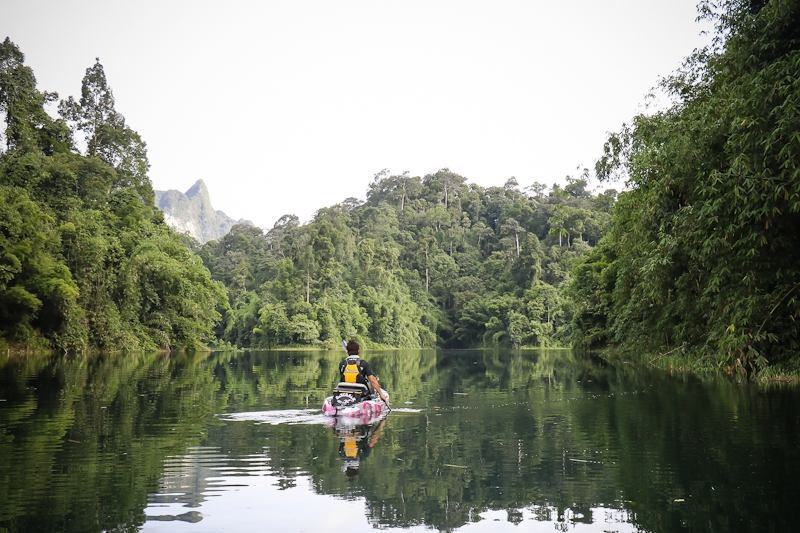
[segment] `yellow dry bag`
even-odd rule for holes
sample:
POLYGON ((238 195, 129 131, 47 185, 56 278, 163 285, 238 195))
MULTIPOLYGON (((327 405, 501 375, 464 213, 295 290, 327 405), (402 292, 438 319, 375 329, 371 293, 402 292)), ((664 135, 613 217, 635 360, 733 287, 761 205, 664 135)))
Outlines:
POLYGON ((358 359, 352 361, 349 357, 343 373, 345 383, 357 383, 357 379, 360 373, 358 366, 358 359))

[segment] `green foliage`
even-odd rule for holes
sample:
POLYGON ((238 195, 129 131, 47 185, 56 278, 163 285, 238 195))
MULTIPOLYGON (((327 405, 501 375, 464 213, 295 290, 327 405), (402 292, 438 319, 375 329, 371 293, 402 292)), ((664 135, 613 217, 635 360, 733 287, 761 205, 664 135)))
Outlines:
POLYGON ((376 345, 402 347, 485 344, 546 345, 562 341, 569 332, 570 304, 561 295, 572 264, 596 243, 607 224, 614 195, 592 196, 586 172, 546 195, 544 185, 534 184, 524 193, 513 177, 502 187, 481 188, 445 168, 421 178, 380 172, 370 185, 365 204, 353 199, 319 210, 311 222, 302 226, 294 215, 283 216, 267 234, 258 228, 238 226, 222 239, 197 249, 202 265, 186 243, 167 230, 153 202, 145 143, 116 109, 113 94, 99 60, 85 71, 79 100, 71 97, 59 102, 60 120, 51 119, 42 106, 56 96, 40 93, 19 49, 7 39, 0 48, 0 111, 5 112, 8 151, 0 157, 0 186, 6 187, 3 209, 20 211, 22 219, 10 218, 3 236, 1 312, 8 318, 2 335, 19 340, 42 335, 63 349, 82 349, 92 344, 103 349, 190 346, 209 341, 212 331, 226 343, 256 347, 290 344, 336 346, 343 337, 355 337, 376 345))
POLYGON ((216 309, 225 302, 224 288, 211 280, 209 274, 198 257, 192 253, 170 232, 162 228, 160 232, 148 238, 135 247, 123 265, 123 315, 129 323, 142 325, 148 339, 154 339, 159 347, 189 346, 210 341, 210 333, 220 316, 216 309))
POLYGON ((25 342, 35 335, 34 328, 51 332, 55 335, 69 334, 80 312, 76 305, 78 289, 69 270, 54 256, 59 248, 58 234, 53 227, 53 219, 34 202, 23 188, 0 185, 0 325, 2 334, 15 340, 25 342))
POLYGON ((81 97, 77 103, 72 96, 59 104, 59 113, 71 126, 72 131, 80 131, 84 134, 87 155, 99 158, 116 169, 120 179, 113 185, 117 187, 132 187, 140 193, 145 203, 153 204, 154 194, 147 175, 149 165, 145 143, 137 133, 126 125, 124 117, 116 111, 113 93, 108 85, 104 70, 98 59, 94 65, 87 69, 82 82, 81 97))
POLYGON ((210 341, 213 329, 228 305, 223 285, 213 282, 201 261, 163 222, 163 218, 153 205, 153 189, 146 174, 148 166, 143 142, 113 107, 113 98, 99 62, 87 71, 79 104, 71 99, 61 104, 62 114, 87 135, 88 156, 69 150, 74 145, 64 122, 51 119, 42 106, 54 97, 40 93, 19 49, 7 39, 0 46, 0 109, 6 116, 7 151, 0 156, 0 335, 16 343, 31 344, 45 338, 57 349, 78 351, 93 346, 109 350, 131 350, 141 348, 192 346, 210 341))
POLYGON ((24 56, 17 46, 7 36, 0 46, 0 114, 5 116, 6 125, 5 136, 8 150, 39 150, 48 155, 68 150, 71 144, 68 128, 62 121, 53 120, 44 109, 44 104, 57 98, 56 93, 43 93, 37 90, 35 77, 32 70, 24 64, 24 56))
POLYGON ((232 302, 222 333, 225 341, 258 348, 283 344, 317 344, 337 346, 341 338, 358 337, 374 344, 401 347, 431 346, 438 342, 458 347, 482 344, 549 345, 563 341, 570 330, 571 303, 561 296, 572 264, 596 243, 608 222, 616 193, 589 194, 586 178, 570 179, 566 189, 555 188, 546 196, 544 186, 534 184, 531 195, 521 191, 513 178, 503 187, 484 188, 466 183, 466 179, 445 169, 421 178, 380 172, 371 184, 365 204, 352 199, 319 211, 311 222, 302 226, 294 216, 283 216, 267 234, 256 228, 236 225, 223 239, 206 244, 199 253, 215 278, 226 285, 232 302))
POLYGON ((610 137, 597 171, 608 176, 622 169, 627 173, 631 190, 622 194, 615 209, 612 227, 604 242, 578 269, 573 293, 578 301, 576 329, 583 344, 617 343, 638 351, 665 353, 685 349, 724 368, 747 373, 794 356, 800 347, 797 322, 800 317, 800 246, 800 133, 800 3, 793 1, 749 2, 729 1, 716 12, 712 3, 702 3, 703 12, 718 21, 718 36, 713 45, 691 56, 682 69, 663 83, 676 102, 666 111, 636 118, 631 126, 610 137))

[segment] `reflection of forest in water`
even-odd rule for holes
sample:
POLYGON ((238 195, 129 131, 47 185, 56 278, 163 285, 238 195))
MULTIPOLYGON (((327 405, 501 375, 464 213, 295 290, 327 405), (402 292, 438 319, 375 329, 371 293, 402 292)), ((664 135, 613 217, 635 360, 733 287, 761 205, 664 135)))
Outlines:
POLYGON ((395 407, 415 407, 420 413, 392 413, 367 455, 361 457, 357 475, 345 475, 341 433, 321 425, 273 425, 220 420, 217 413, 273 409, 317 408, 337 378, 338 353, 275 352, 168 357, 160 355, 82 358, 17 358, 0 364, 0 444, 0 529, 94 531, 143 525, 147 503, 170 501, 186 507, 188 522, 214 487, 216 473, 242 476, 269 473, 282 488, 292 489, 298 476, 307 476, 316 492, 341 497, 364 497, 371 524, 398 527, 420 524, 450 530, 475 520, 487 509, 505 511, 512 523, 529 516, 562 524, 602 522, 595 509, 613 509, 645 530, 662 531, 685 528, 730 530, 790 529, 792 522, 786 511, 799 495, 792 478, 799 468, 797 391, 765 392, 726 382, 707 383, 609 365, 566 351, 508 352, 496 351, 405 351, 370 354, 370 361, 390 390, 395 407))

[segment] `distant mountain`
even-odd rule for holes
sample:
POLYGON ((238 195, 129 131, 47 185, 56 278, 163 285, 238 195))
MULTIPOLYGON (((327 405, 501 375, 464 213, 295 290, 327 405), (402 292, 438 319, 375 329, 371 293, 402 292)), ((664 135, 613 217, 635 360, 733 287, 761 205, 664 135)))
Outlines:
POLYGON ((246 220, 234 220, 223 212, 213 208, 211 204, 208 190, 203 180, 199 180, 184 193, 176 190, 160 191, 155 191, 155 203, 163 211, 165 219, 168 225, 180 232, 186 233, 202 243, 218 239, 227 234, 234 224, 253 224, 246 220))

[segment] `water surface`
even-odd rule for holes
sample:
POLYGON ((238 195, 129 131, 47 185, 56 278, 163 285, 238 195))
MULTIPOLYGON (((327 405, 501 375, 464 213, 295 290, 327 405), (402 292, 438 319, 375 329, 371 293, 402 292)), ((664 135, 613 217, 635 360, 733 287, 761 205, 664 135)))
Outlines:
POLYGON ((401 351, 370 354, 369 360, 391 392, 394 410, 386 419, 336 426, 317 413, 336 378, 338 353, 274 352, 171 357, 156 355, 79 358, 24 357, 0 360, 0 531, 372 531, 376 528, 457 531, 792 531, 798 527, 792 511, 800 496, 796 479, 800 471, 798 390, 764 391, 722 380, 707 382, 605 363, 567 351, 401 351))

